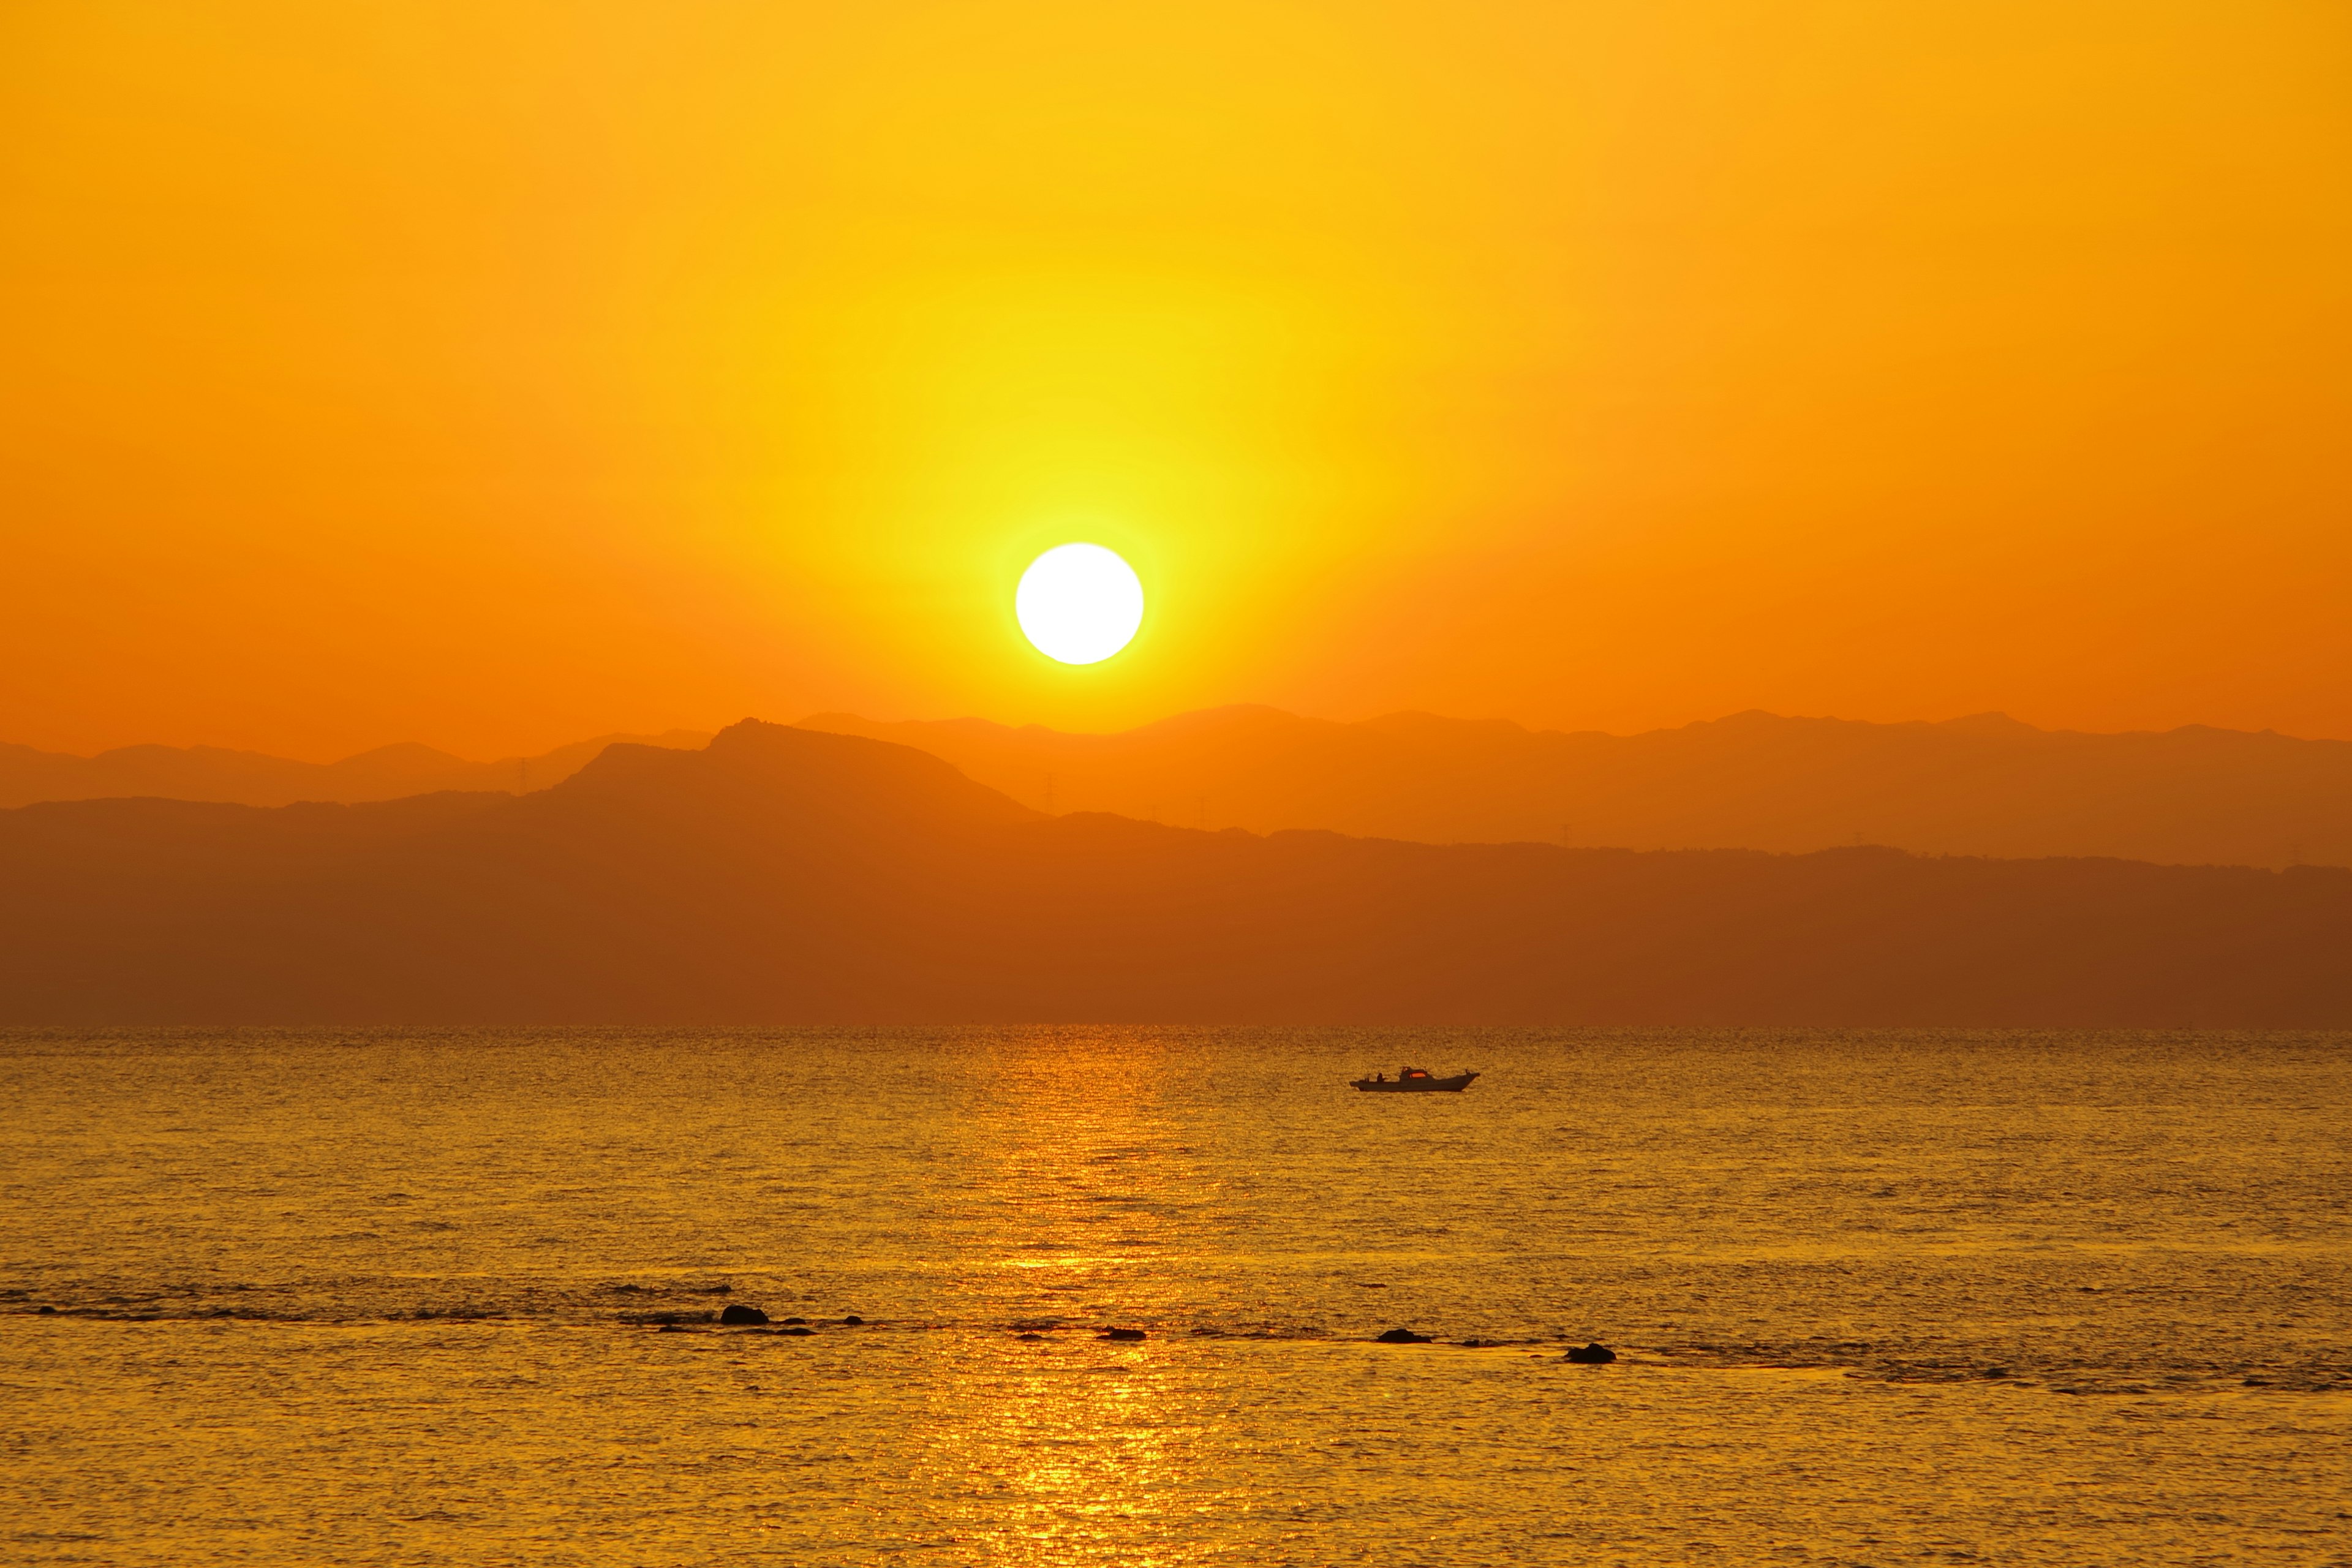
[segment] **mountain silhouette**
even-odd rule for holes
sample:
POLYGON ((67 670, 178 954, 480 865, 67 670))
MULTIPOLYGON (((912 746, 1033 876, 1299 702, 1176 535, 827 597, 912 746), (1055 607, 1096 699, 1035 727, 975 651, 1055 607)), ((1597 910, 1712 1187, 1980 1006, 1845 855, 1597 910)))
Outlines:
POLYGON ((331 763, 311 763, 254 752, 211 747, 129 746, 87 758, 0 743, 0 807, 43 802, 141 796, 273 806, 303 801, 353 802, 376 801, 450 790, 524 792, 549 787, 576 772, 612 743, 625 742, 698 749, 709 740, 708 732, 673 731, 658 736, 608 734, 537 755, 476 763, 415 742, 385 746, 331 763))
POLYGON ((1994 713, 1937 723, 1884 724, 1751 713, 1633 736, 1529 731, 1514 724, 1404 713, 1352 724, 1307 720, 1268 708, 1235 707, 1193 713, 1120 733, 1091 736, 968 720, 879 724, 841 713, 803 719, 806 727, 919 746, 1028 804, 1107 811, 1188 826, 1318 829, 1438 843, 1529 841, 1643 848, 1739 847, 1800 852, 1865 841, 1928 853, 2010 857, 2109 856, 2173 864, 2352 865, 2352 743, 2194 727, 2157 733, 2098 734, 2042 731, 1994 713))
MULTIPOLYGON (((1306 719, 1265 707, 1235 707, 1194 712, 1121 733, 1076 734, 972 720, 877 723, 845 714, 817 714, 800 727, 917 746, 1024 803, 1057 811, 1093 810, 1190 826, 1317 829, 1433 843, 1536 842, 1644 849, 1734 847, 1800 852, 1866 841, 1925 853, 2025 858, 2099 856, 2189 865, 2352 865, 2352 743, 2194 727, 2157 733, 2100 734, 2042 731, 1993 713, 1937 723, 1882 724, 1753 713, 1633 736, 1529 731, 1514 724, 1402 713, 1353 724, 1306 719)), ((533 757, 476 763, 415 744, 388 746, 326 765, 215 748, 124 747, 87 759, 0 744, 0 807, 44 801, 143 796, 272 805, 305 801, 369 802, 447 790, 528 793, 558 784, 616 742, 698 749, 709 735, 676 730, 659 736, 601 736, 533 757)))
POLYGON ((746 721, 694 752, 616 743, 556 787, 527 795, 439 794, 386 803, 257 807, 148 799, 54 803, 0 812, 0 1022, 15 1024, 703 1024, 1006 1021, 1908 1026, 2341 1026, 2352 1023, 2352 871, 2161 867, 2112 860, 1926 858, 1892 850, 1633 852, 1536 845, 1437 846, 1311 833, 1200 832, 1095 813, 1045 816, 915 748, 746 721))

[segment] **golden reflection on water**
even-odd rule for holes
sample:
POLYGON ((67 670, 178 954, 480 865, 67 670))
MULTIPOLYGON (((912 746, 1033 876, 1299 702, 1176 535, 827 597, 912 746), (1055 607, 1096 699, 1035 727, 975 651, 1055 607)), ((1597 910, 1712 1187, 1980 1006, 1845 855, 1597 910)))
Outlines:
POLYGON ((1177 1514, 1210 1507, 1207 1497, 1187 1498, 1185 1454, 1203 1431, 1197 1404, 1168 1373, 1165 1344, 1116 1344, 1087 1339, 1074 1343, 1010 1342, 1000 1355, 962 1362, 931 1397, 925 1458, 936 1492, 950 1499, 950 1531, 961 1545, 984 1547, 989 1561, 1045 1565, 1092 1562, 1171 1563, 1193 1560, 1196 1553, 1157 1544, 1183 1537, 1177 1514))
POLYGON ((985 1244, 966 1253, 982 1263, 969 1281, 972 1320, 999 1335, 992 1352, 959 1359, 930 1394, 919 1441, 934 1486, 956 1500, 951 1515, 960 1544, 1007 1563, 1056 1564, 1109 1561, 1143 1564, 1199 1561, 1199 1551, 1163 1544, 1184 1536, 1177 1515, 1217 1507, 1215 1492, 1189 1487, 1186 1457, 1208 1425, 1196 1385, 1171 1375, 1171 1358, 1181 1352, 1166 1333, 1184 1305, 1164 1263, 1206 1246, 1220 1187, 1181 1142, 1164 1066, 1129 1043, 1065 1037, 1005 1058, 988 1100, 966 1124, 956 1157, 963 1163, 967 1198, 956 1225, 982 1226, 985 1244), (1139 1343, 1099 1338, 1108 1326, 1141 1327, 1152 1337, 1139 1343))
POLYGON ((1050 1030, 631 1038, 498 1036, 442 1040, 0 1041, 13 1114, 0 1129, 12 1462, 0 1469, 0 1560, 177 1568, 187 1563, 352 1561, 434 1568, 494 1562, 1282 1565, 1983 1560, 2037 1564, 2346 1561, 2345 1491, 2347 1083, 2344 1041, 1393 1037, 1232 1031, 1050 1030), (1344 1088, 1370 1064, 1434 1058, 1491 1069, 1474 1095, 1396 1103, 1344 1088), (723 1300, 811 1321, 803 1337, 707 1322, 723 1300), (1593 1336, 1626 1351, 1613 1367, 1569 1366, 1559 1350, 1593 1336), (1418 1327, 1440 1343, 1375 1346, 1388 1326, 1418 1327))

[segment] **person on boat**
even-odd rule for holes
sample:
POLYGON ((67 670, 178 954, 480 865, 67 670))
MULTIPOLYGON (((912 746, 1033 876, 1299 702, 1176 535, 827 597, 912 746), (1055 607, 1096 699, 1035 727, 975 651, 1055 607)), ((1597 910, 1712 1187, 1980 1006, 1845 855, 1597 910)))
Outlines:
POLYGON ((1384 1072, 1376 1073, 1374 1082, 1385 1082, 1386 1080, 1384 1072))

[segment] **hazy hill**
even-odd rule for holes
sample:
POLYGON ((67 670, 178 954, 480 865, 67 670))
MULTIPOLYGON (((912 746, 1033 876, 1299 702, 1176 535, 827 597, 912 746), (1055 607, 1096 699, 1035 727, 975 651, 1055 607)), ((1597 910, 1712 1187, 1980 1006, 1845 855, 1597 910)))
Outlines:
POLYGON ((1929 853, 2010 857, 2111 856, 2175 864, 2352 865, 2352 743, 2192 727, 2159 733, 2096 734, 2042 731, 1994 714, 1935 723, 1882 724, 1752 713, 1627 737, 1402 714, 1354 724, 1309 720, 1262 707, 1235 707, 1192 713, 1122 733, 1087 736, 970 720, 879 724, 836 713, 803 720, 804 727, 919 745, 1025 803, 1062 809, 1104 810, 1188 826, 1322 829, 1439 843, 1531 841, 1645 848, 1747 847, 1796 852, 1866 841, 1929 853))
POLYGON ((1310 834, 1198 833, 1097 814, 1043 817, 920 751, 747 721, 697 752, 615 744, 560 786, 526 795, 442 795, 371 805, 261 808, 158 800, 67 802, 0 812, 0 1023, 336 1022, 1184 1021, 2352 1026, 2352 871, 2156 867, 2115 861, 1928 859, 1885 850, 1639 853, 1526 845, 1444 847, 1310 834))
POLYGON ((299 801, 367 802, 448 790, 522 792, 547 788, 573 773, 613 742, 698 749, 710 739, 707 732, 675 731, 658 736, 614 734, 578 742, 533 757, 476 763, 414 742, 382 747, 331 763, 313 763, 223 748, 142 745, 115 749, 88 758, 0 743, 0 807, 40 802, 142 796, 274 806, 299 801))
MULTIPOLYGON (((2005 857, 2106 856, 2170 864, 2352 865, 2352 743, 2200 728, 2116 735, 2042 731, 1992 714, 1939 723, 1878 724, 1754 713, 1633 736, 1528 731, 1514 724, 1402 714, 1353 724, 1309 720, 1258 706, 1197 711, 1117 735, 1074 734, 970 720, 880 724, 837 713, 805 719, 800 727, 916 745, 1031 806, 1100 811, 1187 826, 1318 829, 1433 843, 1538 842, 1650 849, 1725 847, 1805 851, 1866 841, 1927 853, 2005 857)), ((126 747, 87 759, 0 744, 0 805, 134 795, 272 805, 301 801, 369 802, 447 790, 528 793, 562 782, 614 742, 695 749, 709 737, 684 730, 657 736, 604 736, 533 757, 475 763, 417 744, 389 746, 327 765, 213 748, 126 747)))

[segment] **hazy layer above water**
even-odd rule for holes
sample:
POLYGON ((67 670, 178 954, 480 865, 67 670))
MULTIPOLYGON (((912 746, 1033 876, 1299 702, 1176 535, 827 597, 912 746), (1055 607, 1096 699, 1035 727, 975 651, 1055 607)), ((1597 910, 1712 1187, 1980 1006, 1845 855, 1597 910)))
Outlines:
POLYGON ((1791 858, 1731 850, 1647 854, 1531 844, 1430 846, 1311 834, 1202 833, 1095 814, 1045 817, 916 749, 859 738, 746 721, 697 752, 616 745, 558 787, 523 796, 442 795, 374 805, 264 809, 150 800, 63 803, 0 813, 0 1021, 63 1027, 215 1025, 903 1026, 1129 1020, 1209 1025, 2274 1028, 2352 1027, 2352 871, 1917 858, 1859 847, 1791 858))

